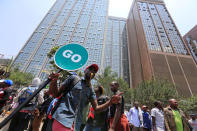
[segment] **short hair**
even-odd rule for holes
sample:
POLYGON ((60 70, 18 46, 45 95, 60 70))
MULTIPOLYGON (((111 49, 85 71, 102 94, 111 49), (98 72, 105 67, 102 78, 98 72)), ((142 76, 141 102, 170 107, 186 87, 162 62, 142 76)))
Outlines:
POLYGON ((133 104, 139 103, 138 104, 140 103, 138 101, 134 101, 133 104))
POLYGON ((156 107, 159 105, 160 101, 155 101, 154 104, 155 108, 156 107))
POLYGON ((119 87, 119 83, 116 81, 112 81, 110 84, 112 83, 118 87, 119 87))

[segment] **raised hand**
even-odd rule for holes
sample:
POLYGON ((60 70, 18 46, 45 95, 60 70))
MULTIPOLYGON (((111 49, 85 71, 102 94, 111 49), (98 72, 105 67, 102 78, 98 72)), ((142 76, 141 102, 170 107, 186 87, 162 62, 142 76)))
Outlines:
POLYGON ((121 97, 123 96, 120 96, 124 93, 122 92, 121 92, 117 95, 113 95, 110 101, 112 105, 113 104, 117 104, 120 103, 121 97))
POLYGON ((58 73, 51 73, 48 78, 52 80, 57 80, 60 74, 58 73))

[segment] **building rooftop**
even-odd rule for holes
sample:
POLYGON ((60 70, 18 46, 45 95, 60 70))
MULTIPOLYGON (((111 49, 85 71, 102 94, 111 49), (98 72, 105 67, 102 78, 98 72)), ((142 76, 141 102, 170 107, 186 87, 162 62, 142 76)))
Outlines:
POLYGON ((190 37, 193 39, 197 40, 197 25, 195 25, 190 31, 185 34, 183 38, 185 39, 185 38, 189 36, 190 37))
POLYGON ((138 0, 140 1, 144 1, 151 2, 155 2, 164 3, 164 0, 138 0))

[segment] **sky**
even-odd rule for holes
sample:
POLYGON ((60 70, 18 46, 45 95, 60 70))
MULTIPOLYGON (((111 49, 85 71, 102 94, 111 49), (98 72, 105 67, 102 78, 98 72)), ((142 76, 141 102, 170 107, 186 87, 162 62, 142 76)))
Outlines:
MULTIPOLYGON (((5 54, 4 58, 8 58, 15 57, 36 28, 48 11, 55 1, 56 0, 0 0, 0 54, 5 54)), ((186 34, 189 30, 197 24, 197 14, 196 16, 197 8, 197 0, 165 0, 166 5, 173 19, 181 34, 182 35, 186 34)), ((109 7, 109 15, 112 16, 122 17, 127 18, 130 7, 132 3, 132 0, 110 0, 109 7)))

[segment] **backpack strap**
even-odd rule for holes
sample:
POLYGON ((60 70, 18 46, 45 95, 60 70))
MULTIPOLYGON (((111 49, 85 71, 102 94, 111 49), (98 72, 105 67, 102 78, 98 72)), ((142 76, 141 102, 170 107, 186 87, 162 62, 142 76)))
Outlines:
POLYGON ((63 96, 62 94, 59 98, 58 96, 58 101, 56 103, 54 107, 50 113, 48 117, 51 118, 52 118, 52 116, 56 110, 59 106, 64 95, 65 96, 70 90, 71 92, 71 90, 81 79, 77 76, 75 77, 74 78, 70 86, 70 88, 68 88, 68 89, 64 91, 63 96))

